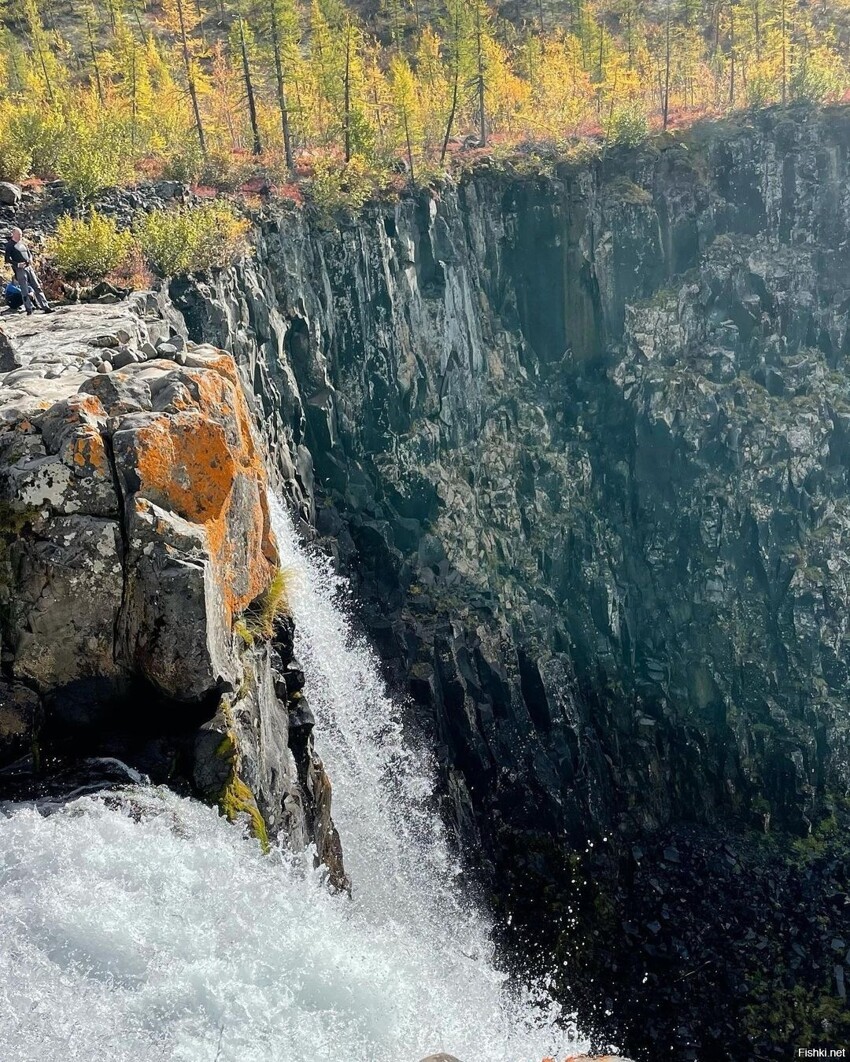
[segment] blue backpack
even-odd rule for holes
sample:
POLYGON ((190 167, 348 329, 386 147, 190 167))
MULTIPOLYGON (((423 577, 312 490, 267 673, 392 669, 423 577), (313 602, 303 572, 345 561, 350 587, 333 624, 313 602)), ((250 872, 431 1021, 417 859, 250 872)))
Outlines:
POLYGON ((8 307, 12 309, 19 309, 23 304, 23 297, 20 288, 17 283, 11 281, 6 285, 5 292, 5 297, 8 307))

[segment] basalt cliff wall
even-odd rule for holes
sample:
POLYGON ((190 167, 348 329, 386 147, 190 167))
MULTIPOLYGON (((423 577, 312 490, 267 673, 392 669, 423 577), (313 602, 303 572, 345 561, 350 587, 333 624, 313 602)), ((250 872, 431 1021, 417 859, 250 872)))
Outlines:
POLYGON ((586 997, 565 993, 604 1027, 612 1009, 630 1046, 673 1050, 675 1057, 780 1051, 846 1022, 841 861, 824 838, 843 820, 848 782, 848 677, 850 389, 846 377, 850 338, 850 113, 836 109, 772 112, 704 128, 579 166, 554 163, 542 174, 486 163, 457 182, 339 221, 271 210, 260 220, 255 258, 206 282, 174 282, 169 293, 192 336, 232 350, 254 392, 269 451, 291 498, 357 583, 363 620, 416 724, 438 749, 446 811, 469 858, 480 860, 525 952, 564 962, 572 985, 598 974, 586 997))

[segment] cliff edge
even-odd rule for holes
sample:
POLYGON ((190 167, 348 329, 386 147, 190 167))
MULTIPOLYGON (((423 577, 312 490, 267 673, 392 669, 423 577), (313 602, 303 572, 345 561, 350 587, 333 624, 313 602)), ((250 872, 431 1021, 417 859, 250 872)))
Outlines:
POLYGON ((281 834, 299 849, 315 839, 336 885, 345 886, 339 838, 314 804, 330 802, 330 787, 309 739, 313 721, 300 702, 303 678, 293 657, 292 624, 285 610, 285 583, 269 518, 267 474, 252 431, 251 416, 232 357, 213 347, 189 343, 154 295, 139 295, 120 305, 67 307, 46 318, 9 317, 3 323, 0 383, 0 617, 3 651, 0 685, 0 791, 19 797, 79 785, 81 768, 96 780, 104 759, 120 779, 120 764, 218 804, 227 817, 243 819, 264 845, 281 834))

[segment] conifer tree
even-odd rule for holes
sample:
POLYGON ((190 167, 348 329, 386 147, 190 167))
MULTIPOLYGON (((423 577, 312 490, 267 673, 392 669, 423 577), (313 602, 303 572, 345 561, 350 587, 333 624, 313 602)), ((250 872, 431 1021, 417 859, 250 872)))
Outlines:
POLYGON ((461 100, 462 87, 470 82, 474 63, 472 46, 473 32, 466 0, 448 0, 448 10, 446 22, 446 41, 450 71, 451 96, 439 162, 444 163, 461 100))
POLYGON ((271 46, 275 75, 276 92, 286 164, 290 173, 294 172, 293 141, 288 86, 300 50, 301 36, 299 15, 292 0, 262 0, 260 15, 260 25, 266 32, 271 46))
POLYGON ((193 35, 200 21, 197 8, 193 9, 189 7, 187 0, 163 0, 163 21, 166 28, 176 36, 178 40, 184 73, 191 102, 196 133, 202 154, 207 155, 207 145, 199 98, 199 70, 197 50, 197 44, 193 35))
POLYGON ((393 100, 403 136, 404 149, 408 165, 411 183, 416 181, 416 160, 419 154, 423 131, 414 75, 408 62, 402 55, 396 55, 391 62, 390 74, 393 100))
POLYGON ((56 106, 57 100, 54 84, 56 80, 56 64, 50 44, 44 27, 36 0, 23 0, 23 9, 26 20, 30 40, 43 83, 47 98, 52 106, 56 106))
POLYGON ((83 12, 88 45, 98 96, 101 106, 105 103, 102 78, 95 41, 94 16, 94 9, 90 3, 85 3, 83 12))
POLYGON ((242 0, 237 0, 236 15, 232 36, 232 49, 238 53, 252 136, 252 154, 257 155, 262 154, 262 140, 258 120, 257 101, 250 54, 253 50, 253 38, 244 16, 242 0))

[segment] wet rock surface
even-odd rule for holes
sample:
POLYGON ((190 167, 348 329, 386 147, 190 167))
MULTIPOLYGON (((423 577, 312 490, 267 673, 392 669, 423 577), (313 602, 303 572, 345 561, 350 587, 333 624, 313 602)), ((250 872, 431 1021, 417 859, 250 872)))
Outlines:
MULTIPOLYGON (((753 858, 754 901, 737 910, 735 933, 754 929, 769 881, 791 860, 789 844, 813 836, 848 790, 846 435, 850 204, 850 117, 846 109, 770 111, 658 141, 636 153, 611 151, 597 164, 530 176, 494 166, 328 229, 303 214, 266 214, 253 261, 216 277, 170 285, 190 336, 231 348, 257 397, 257 415, 284 487, 357 585, 363 621, 398 692, 411 698, 411 720, 438 749, 447 817, 510 920, 505 940, 536 969, 566 956, 566 997, 585 1019, 641 1057, 691 1058, 707 1044, 718 1058, 786 1057, 789 1031, 742 973, 738 988, 691 972, 702 949, 712 969, 724 964, 725 915, 741 892, 741 880, 683 852, 677 834, 688 823, 699 849, 732 823, 743 853, 767 833, 779 839, 774 870, 753 858), (635 846, 653 846, 682 901, 667 912, 647 908, 638 948, 621 923, 653 893, 623 871, 635 846), (604 842, 607 855, 592 863, 593 917, 552 920, 571 903, 574 861, 604 842), (593 994, 613 1001, 608 1015, 576 988, 594 969, 593 994)), ((801 1046, 847 1028, 839 981, 820 964, 780 976, 781 1006, 796 998, 801 1046)), ((779 897, 770 930, 779 939, 797 925, 796 901, 779 897)), ((846 908, 826 904, 817 914, 837 939, 848 937, 846 908)), ((823 896, 832 871, 811 868, 823 896)))

